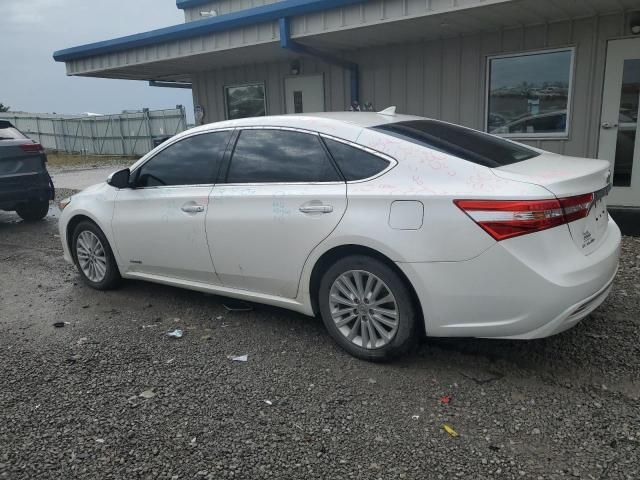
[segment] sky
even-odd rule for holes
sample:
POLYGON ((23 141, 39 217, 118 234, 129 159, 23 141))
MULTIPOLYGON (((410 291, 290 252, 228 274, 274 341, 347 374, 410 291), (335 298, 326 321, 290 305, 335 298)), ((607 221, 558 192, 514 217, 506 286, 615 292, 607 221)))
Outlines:
POLYGON ((0 102, 16 111, 51 113, 119 113, 123 110, 174 108, 178 103, 185 106, 192 122, 193 116, 193 105, 190 89, 149 87, 147 82, 66 76, 65 65, 54 61, 51 54, 56 50, 177 24, 184 22, 184 13, 176 7, 175 0, 0 0, 2 8, 0 19, 0 102))

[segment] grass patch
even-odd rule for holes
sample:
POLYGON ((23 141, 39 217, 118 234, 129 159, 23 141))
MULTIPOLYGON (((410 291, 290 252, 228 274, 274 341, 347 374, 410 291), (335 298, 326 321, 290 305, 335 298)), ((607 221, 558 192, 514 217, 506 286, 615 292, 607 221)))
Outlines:
POLYGON ((94 167, 104 167, 113 165, 132 164, 140 157, 132 156, 93 155, 79 154, 73 154, 47 151, 48 166, 53 167, 74 167, 76 168, 85 167, 89 168, 94 167))

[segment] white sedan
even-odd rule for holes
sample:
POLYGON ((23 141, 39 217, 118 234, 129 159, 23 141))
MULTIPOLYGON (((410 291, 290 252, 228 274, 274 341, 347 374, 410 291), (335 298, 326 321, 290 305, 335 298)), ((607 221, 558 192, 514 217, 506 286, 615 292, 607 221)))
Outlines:
POLYGON ((122 278, 139 279, 283 307, 309 315, 320 315, 334 340, 352 355, 369 360, 387 359, 407 351, 421 335, 529 339, 545 337, 570 328, 605 301, 617 270, 621 233, 605 208, 610 179, 610 164, 606 161, 557 155, 449 123, 414 116, 356 112, 250 118, 210 124, 181 133, 150 152, 131 167, 114 173, 108 180, 61 202, 60 234, 66 260, 75 263, 85 283, 97 289, 114 288, 122 278))

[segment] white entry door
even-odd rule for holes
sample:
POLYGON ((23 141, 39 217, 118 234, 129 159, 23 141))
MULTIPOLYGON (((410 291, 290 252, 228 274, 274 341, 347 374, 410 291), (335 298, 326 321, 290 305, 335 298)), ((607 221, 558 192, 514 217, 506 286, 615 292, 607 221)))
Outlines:
POLYGON ((286 113, 301 113, 322 112, 325 110, 324 97, 324 82, 322 73, 317 75, 294 76, 285 78, 285 93, 286 113))
POLYGON ((640 99, 640 37, 618 40, 610 40, 608 44, 600 131, 599 152, 598 157, 612 161, 614 165, 613 172, 613 188, 608 199, 609 205, 622 206, 640 206, 640 132, 638 118, 640 99))

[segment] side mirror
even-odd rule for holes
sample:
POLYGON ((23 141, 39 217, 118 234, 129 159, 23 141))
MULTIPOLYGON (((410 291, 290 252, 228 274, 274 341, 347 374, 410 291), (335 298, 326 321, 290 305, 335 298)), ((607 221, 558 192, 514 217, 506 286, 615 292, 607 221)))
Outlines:
POLYGON ((115 172, 110 175, 107 180, 107 183, 112 186, 119 189, 130 188, 130 170, 127 168, 115 172))

